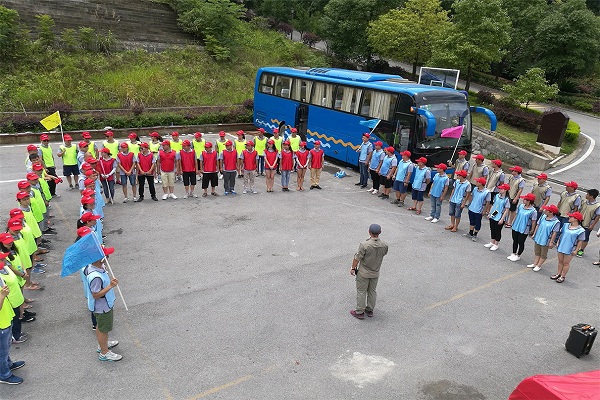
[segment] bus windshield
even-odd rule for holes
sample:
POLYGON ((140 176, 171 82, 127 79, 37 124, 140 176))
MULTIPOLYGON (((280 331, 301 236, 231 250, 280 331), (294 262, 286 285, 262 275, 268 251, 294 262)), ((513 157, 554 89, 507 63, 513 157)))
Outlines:
POLYGON ((427 118, 424 116, 419 116, 421 129, 417 139, 416 148, 426 149, 439 148, 447 148, 456 146, 460 133, 460 140, 459 145, 470 142, 471 138, 471 121, 469 107, 466 101, 450 101, 448 102, 438 102, 419 105, 419 108, 427 110, 434 115, 436 122, 435 134, 432 136, 424 136, 427 129, 427 118))

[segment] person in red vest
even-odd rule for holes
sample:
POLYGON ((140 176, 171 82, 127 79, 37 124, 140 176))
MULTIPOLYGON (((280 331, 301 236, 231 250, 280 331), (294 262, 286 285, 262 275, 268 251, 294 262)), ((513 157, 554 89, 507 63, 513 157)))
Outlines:
POLYGON ((295 156, 297 161, 297 191, 303 191, 303 184, 305 176, 306 170, 308 168, 309 158, 309 152, 306 148, 306 142, 301 140, 299 150, 295 152, 295 156))
POLYGON ((171 149, 169 140, 164 140, 162 143, 162 148, 158 153, 158 170, 159 168, 163 189, 163 193, 162 199, 165 200, 168 198, 177 199, 174 193, 175 174, 177 167, 177 161, 179 160, 180 154, 171 149))
POLYGON ((178 170, 182 171, 183 182, 186 194, 182 197, 185 199, 189 197, 197 198, 198 196, 194 192, 197 181, 198 167, 196 161, 195 151, 191 147, 191 142, 188 140, 183 140, 182 145, 182 150, 179 151, 180 156, 178 162, 178 170))
POLYGON ((276 142, 272 139, 267 140, 267 147, 265 151, 265 160, 266 182, 266 192, 273 192, 274 179, 276 171, 278 168, 278 152, 275 146, 276 142))
POLYGON ((124 142, 120 144, 120 151, 117 156, 118 168, 120 171, 121 179, 120 179, 122 186, 124 197, 123 203, 127 203, 129 201, 128 194, 128 180, 132 187, 133 202, 137 202, 136 192, 137 180, 136 172, 137 162, 137 158, 133 153, 129 151, 128 143, 124 142))
POLYGON ((309 160, 310 176, 310 180, 311 184, 310 189, 322 189, 319 185, 320 181, 320 177, 324 162, 324 152, 321 148, 321 144, 319 140, 315 140, 314 143, 314 148, 309 151, 309 160))
MULTIPOLYGON (((224 194, 227 195, 231 194, 235 195, 235 184, 236 172, 238 176, 243 177, 243 171, 238 170, 238 152, 233 146, 233 142, 230 140, 226 140, 226 148, 218 156, 218 162, 219 172, 224 176, 224 194)), ((244 168, 241 165, 239 168, 244 168)))
POLYGON ((290 148, 290 140, 283 141, 283 146, 282 150, 278 156, 280 162, 282 191, 289 191, 289 183, 291 172, 294 166, 296 156, 295 158, 294 152, 290 148))
POLYGON ((244 171, 244 188, 243 193, 246 194, 250 189, 255 195, 257 192, 255 186, 255 174, 258 173, 258 168, 259 154, 254 148, 254 142, 251 140, 246 142, 246 149, 238 156, 241 160, 243 165, 244 171))
POLYGON ((139 192, 138 202, 144 201, 144 190, 145 182, 147 182, 152 201, 158 201, 156 194, 154 183, 154 176, 156 168, 156 156, 149 149, 149 144, 145 142, 140 144, 140 152, 138 155, 138 170, 139 192))
POLYGON ((106 199, 106 203, 114 204, 114 191, 115 177, 117 168, 117 164, 116 159, 112 157, 109 149, 105 147, 99 151, 101 156, 97 167, 100 175, 100 181, 102 185, 106 199))
POLYGON ((200 172, 202 175, 202 186, 203 192, 202 197, 207 197, 207 189, 210 182, 211 188, 211 195, 218 196, 215 190, 218 184, 218 174, 217 161, 218 153, 213 149, 213 145, 210 141, 205 144, 205 150, 201 154, 201 168, 200 172))

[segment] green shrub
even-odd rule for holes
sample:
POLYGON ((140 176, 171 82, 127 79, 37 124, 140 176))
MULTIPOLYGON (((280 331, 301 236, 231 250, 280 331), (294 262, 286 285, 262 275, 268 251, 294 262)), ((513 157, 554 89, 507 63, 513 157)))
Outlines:
POLYGON ((55 36, 54 31, 55 23, 53 19, 48 15, 37 15, 36 18, 38 21, 38 30, 39 28, 38 40, 41 45, 48 48, 52 48, 55 47, 55 36))
POLYGON ((565 133, 564 140, 569 143, 576 143, 578 140, 580 132, 580 126, 575 122, 571 120, 569 120, 565 133))
POLYGON ((582 101, 581 100, 574 102, 573 105, 576 108, 583 111, 590 112, 593 110, 593 105, 585 101, 582 101))

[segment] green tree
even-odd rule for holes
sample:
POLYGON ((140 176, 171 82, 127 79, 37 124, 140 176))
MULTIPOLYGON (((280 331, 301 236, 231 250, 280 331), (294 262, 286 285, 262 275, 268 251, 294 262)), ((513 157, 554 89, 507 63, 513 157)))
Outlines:
POLYGON ((600 17, 594 15, 586 6, 584 0, 569 0, 569 1, 551 5, 552 10, 540 23, 536 30, 534 65, 544 68, 551 81, 559 81, 570 77, 581 76, 587 72, 592 70, 599 59, 600 47, 600 17))
POLYGON ((79 48, 77 33, 73 28, 67 28, 62 31, 60 39, 61 46, 65 51, 70 52, 76 52, 79 48))
POLYGON ((376 20, 370 23, 367 31, 369 43, 378 55, 397 60, 406 60, 412 62, 413 66, 412 72, 414 80, 416 76, 417 66, 430 58, 434 41, 449 26, 448 12, 442 9, 440 0, 408 0, 401 9, 393 9, 382 15, 376 20))
POLYGON ((19 25, 19 16, 18 12, 0 5, 0 59, 8 61, 18 58, 22 45, 22 37, 19 25))
POLYGON ((509 95, 509 98, 519 103, 525 103, 525 107, 526 109, 531 102, 544 102, 555 97, 558 93, 558 84, 549 84, 545 77, 545 73, 543 69, 539 68, 531 68, 522 75, 515 79, 514 84, 509 85, 505 85, 501 88, 509 95))
POLYGON ((440 66, 447 66, 456 68, 467 69, 465 90, 469 90, 474 69, 489 71, 491 63, 500 61, 505 47, 509 42, 510 21, 506 12, 501 6, 501 0, 458 0, 453 5, 454 14, 452 18, 452 23, 441 36, 434 46, 429 65, 440 66))
POLYGON ((38 36, 38 40, 41 45, 48 48, 53 48, 55 45, 55 35, 54 31, 55 23, 53 19, 48 15, 37 15, 36 18, 38 21, 38 29, 39 31, 38 36))
POLYGON ((367 29, 369 22, 374 20, 380 15, 392 8, 401 5, 404 0, 330 0, 324 8, 323 16, 321 22, 321 29, 318 33, 326 39, 331 50, 341 59, 351 61, 366 62, 369 68, 372 58, 372 49, 368 42, 367 35, 367 29))

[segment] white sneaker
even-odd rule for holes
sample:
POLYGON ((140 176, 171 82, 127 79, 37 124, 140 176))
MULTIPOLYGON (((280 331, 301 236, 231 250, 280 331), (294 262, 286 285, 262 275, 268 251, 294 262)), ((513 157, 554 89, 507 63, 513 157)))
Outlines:
POLYGON ((154 181, 155 184, 158 184, 159 183, 158 179, 155 178, 154 181))
POLYGON ((434 218, 430 216, 427 217, 425 217, 425 220, 430 221, 434 218))
POLYGON ((194 193, 192 193, 192 197, 194 198, 198 198, 198 195, 194 193))
POLYGON ((242 193, 245 194, 249 193, 248 192, 247 189, 244 189, 242 193))
MULTIPOLYGON (((109 350, 115 347, 120 343, 116 340, 110 341, 110 340, 107 342, 107 346, 109 350)), ((97 348, 97 353, 101 353, 101 350, 99 345, 97 348)))
POLYGON ((491 246, 490 249, 491 251, 495 251, 498 250, 499 246, 495 244, 491 246))
POLYGON ((520 256, 516 255, 515 256, 512 261, 518 261, 522 258, 520 256))
POLYGON ((435 218, 434 217, 431 221, 431 223, 435 223, 439 222, 439 219, 435 218))
POLYGON ((253 189, 252 188, 252 193, 255 194, 259 193, 256 191, 258 190, 253 189))
POLYGON ((490 242, 490 243, 485 244, 484 247, 489 248, 491 248, 494 244, 490 242))
POLYGON ((162 199, 162 200, 166 200, 169 196, 168 194, 163 194, 162 199))
POLYGON ((186 193, 183 197, 183 199, 187 199, 188 198, 188 194, 186 193))
POLYGON ((534 272, 537 272, 541 270, 541 267, 539 266, 535 266, 533 269, 534 272))
POLYGON ((537 266, 534 264, 529 264, 525 267, 529 268, 533 268, 537 266))
POLYGON ((371 188, 367 190, 367 192, 371 192, 375 189, 371 188))
POLYGON ((223 176, 220 172, 218 175, 218 179, 223 179, 223 176))
POLYGON ((128 197, 124 198, 123 203, 126 203, 130 200, 127 198, 128 197))
POLYGON ((137 197, 133 197, 133 201, 136 202, 138 201, 138 198, 137 197))
POLYGON ((378 192, 378 190, 373 190, 371 193, 374 195, 376 195, 378 192))
POLYGON ((101 354, 98 356, 99 360, 104 361, 118 361, 122 359, 122 356, 113 352, 109 350, 106 354, 101 354))
POLYGON ((174 193, 170 193, 169 196, 171 199, 177 199, 177 196, 174 195, 174 193))

